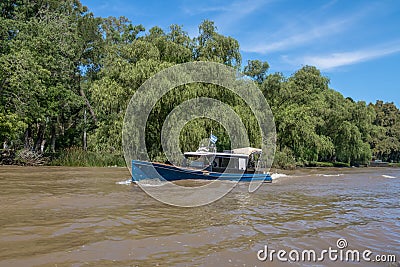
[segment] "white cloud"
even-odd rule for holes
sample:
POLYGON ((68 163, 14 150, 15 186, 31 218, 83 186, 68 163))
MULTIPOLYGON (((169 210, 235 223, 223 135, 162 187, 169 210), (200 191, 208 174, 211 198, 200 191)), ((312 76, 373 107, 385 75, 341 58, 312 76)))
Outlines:
POLYGON ((316 10, 301 14, 294 14, 291 18, 289 13, 284 15, 288 18, 285 24, 279 26, 278 30, 268 32, 264 34, 265 38, 258 36, 258 40, 263 39, 261 42, 255 43, 247 43, 242 44, 242 50, 245 52, 250 52, 264 54, 273 52, 284 51, 307 45, 312 45, 314 46, 319 43, 316 41, 323 41, 329 38, 349 30, 354 25, 356 21, 367 16, 374 9, 370 6, 368 6, 358 10, 350 15, 348 13, 333 17, 323 17, 322 14, 326 14, 328 8, 336 2, 332 1, 316 10))
POLYGON ((222 29, 227 30, 231 25, 240 23, 240 20, 258 10, 262 6, 266 4, 266 0, 256 0, 252 1, 247 0, 243 1, 236 1, 231 4, 223 13, 216 17, 214 19, 217 26, 222 29))
POLYGON ((229 10, 230 9, 226 6, 215 6, 199 7, 195 8, 191 7, 184 6, 186 7, 182 7, 182 10, 187 14, 193 16, 193 15, 197 15, 205 13, 214 12, 224 12, 229 10))
POLYGON ((255 45, 247 44, 243 45, 242 50, 245 52, 250 52, 263 54, 291 49, 299 46, 308 44, 313 43, 322 38, 328 37, 341 32, 346 29, 346 25, 350 25, 354 19, 354 18, 337 19, 332 20, 323 24, 318 25, 308 29, 294 29, 294 34, 285 37, 279 40, 272 41, 268 40, 269 43, 261 43, 255 45))
POLYGON ((184 7, 182 8, 184 12, 190 15, 197 15, 202 14, 211 15, 208 13, 213 13, 215 14, 208 18, 215 22, 215 24, 219 30, 228 31, 231 26, 234 25, 239 24, 241 19, 242 19, 256 11, 262 6, 266 4, 269 0, 239 0, 235 1, 228 5, 220 6, 192 7, 184 7))
POLYGON ((400 42, 396 42, 388 45, 383 45, 379 47, 372 48, 349 52, 333 53, 327 55, 313 56, 306 56, 294 60, 295 63, 305 65, 313 65, 323 70, 328 70, 336 68, 342 66, 350 65, 371 60, 374 59, 379 58, 400 52, 400 42))
POLYGON ((304 30, 300 33, 295 34, 284 38, 279 40, 273 41, 269 44, 244 45, 242 49, 245 52, 252 52, 259 53, 263 54, 273 52, 285 50, 307 44, 312 43, 316 40, 342 31, 344 27, 350 21, 347 19, 346 19, 329 22, 323 25, 320 25, 310 29, 304 30))

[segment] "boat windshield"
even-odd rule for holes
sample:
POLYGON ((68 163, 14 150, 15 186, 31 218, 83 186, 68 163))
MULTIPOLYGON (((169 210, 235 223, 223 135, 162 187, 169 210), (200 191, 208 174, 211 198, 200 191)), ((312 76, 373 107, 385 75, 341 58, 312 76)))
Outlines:
POLYGON ((183 166, 199 169, 203 169, 209 166, 210 164, 210 160, 208 157, 201 155, 189 155, 191 156, 186 156, 183 163, 183 166))

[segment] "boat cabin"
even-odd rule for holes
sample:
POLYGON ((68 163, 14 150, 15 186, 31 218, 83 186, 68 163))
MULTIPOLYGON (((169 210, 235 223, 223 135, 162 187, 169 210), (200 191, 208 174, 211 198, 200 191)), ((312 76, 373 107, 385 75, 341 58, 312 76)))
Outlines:
POLYGON ((255 173, 261 156, 262 150, 255 148, 247 147, 221 152, 212 152, 200 149, 195 152, 188 152, 184 153, 185 157, 183 163, 183 167, 186 167, 198 169, 204 169, 212 172, 216 172, 223 173, 221 172, 235 173, 239 172, 250 173, 255 173))

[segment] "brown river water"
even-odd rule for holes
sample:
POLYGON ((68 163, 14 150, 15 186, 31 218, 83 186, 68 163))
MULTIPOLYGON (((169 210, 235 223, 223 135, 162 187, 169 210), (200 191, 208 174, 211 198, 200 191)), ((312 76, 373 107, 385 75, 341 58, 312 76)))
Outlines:
POLYGON ((264 184, 254 193, 248 193, 248 184, 240 184, 221 200, 205 206, 194 208, 184 208, 169 206, 152 199, 137 185, 128 183, 129 171, 124 168, 13 167, 0 167, 0 266, 399 266, 400 254, 400 169, 380 168, 328 169, 307 169, 275 174, 273 184, 264 184), (370 251, 366 258, 371 261, 350 261, 325 257, 318 261, 296 258, 296 251, 301 254, 305 250, 315 250, 318 256, 323 251, 331 248, 346 254, 346 250, 370 251), (272 250, 283 250, 288 252, 278 260, 277 254, 261 259, 272 250), (338 238, 347 243, 347 247, 338 247, 338 238), (375 255, 388 262, 377 262, 375 255))

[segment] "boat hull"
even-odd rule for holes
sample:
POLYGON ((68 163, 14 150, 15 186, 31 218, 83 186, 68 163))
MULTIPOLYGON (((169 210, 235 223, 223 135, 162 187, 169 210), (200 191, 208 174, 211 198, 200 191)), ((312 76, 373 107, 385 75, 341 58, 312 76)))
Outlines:
POLYGON ((268 174, 251 174, 221 173, 204 171, 198 170, 194 170, 185 168, 181 168, 171 165, 162 164, 136 160, 132 160, 132 181, 136 182, 141 180, 150 179, 159 179, 160 176, 168 181, 185 180, 213 180, 220 179, 218 180, 241 181, 246 182, 255 181, 272 182, 272 177, 268 174))

